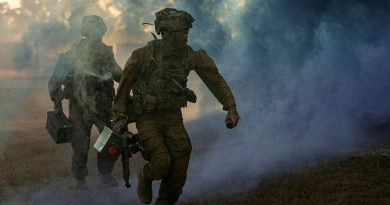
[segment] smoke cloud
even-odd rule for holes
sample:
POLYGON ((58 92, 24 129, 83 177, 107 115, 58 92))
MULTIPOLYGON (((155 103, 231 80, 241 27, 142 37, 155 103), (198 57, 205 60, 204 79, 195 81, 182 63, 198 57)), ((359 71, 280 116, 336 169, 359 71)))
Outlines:
MULTIPOLYGON (((229 83, 236 97, 238 108, 242 118, 238 127, 232 131, 224 129, 221 123, 222 115, 211 116, 206 120, 189 125, 190 131, 204 138, 213 138, 208 130, 216 130, 217 138, 207 151, 192 161, 185 194, 192 196, 209 196, 219 190, 226 192, 241 192, 251 188, 258 183, 262 176, 279 170, 294 167, 296 163, 323 159, 362 146, 366 128, 372 124, 388 124, 390 111, 389 105, 390 97, 387 93, 390 87, 387 77, 389 73, 389 48, 390 26, 388 10, 390 6, 388 1, 336 1, 227 1, 216 3, 211 1, 193 2, 185 5, 198 16, 212 18, 207 20, 200 18, 198 24, 205 25, 202 29, 208 33, 206 28, 214 26, 223 31, 216 35, 211 35, 203 46, 215 56, 221 71, 229 83)), ((192 32, 192 36, 197 36, 196 28, 192 32)))
MULTIPOLYGON (((189 36, 191 46, 196 49, 204 48, 214 59, 235 95, 241 119, 238 127, 229 131, 223 125, 224 113, 220 111, 221 107, 196 75, 191 75, 190 86, 194 86, 201 101, 196 106, 183 110, 189 115, 196 115, 197 119, 186 124, 194 146, 194 154, 191 160, 187 183, 184 189, 183 200, 189 197, 211 197, 210 192, 214 195, 242 192, 253 188, 266 174, 293 167, 300 163, 314 162, 363 146, 367 141, 364 130, 372 124, 388 124, 390 113, 389 77, 390 41, 390 3, 384 0, 372 1, 343 1, 339 0, 315 1, 304 0, 294 1, 271 0, 185 1, 132 1, 118 0, 81 1, 59 0, 55 3, 48 0, 33 1, 21 0, 21 8, 11 9, 7 3, 0 3, 0 20, 3 37, 0 41, 0 77, 19 77, 33 76, 37 77, 32 83, 46 83, 59 54, 69 49, 73 43, 80 41, 81 16, 95 14, 103 17, 108 29, 103 41, 114 48, 115 57, 120 65, 124 64, 132 50, 143 45, 153 38, 148 33, 153 30, 153 26, 141 26, 142 22, 153 22, 155 12, 164 7, 173 7, 186 10, 194 16, 195 20, 189 36)), ((0 119, 4 119, 9 109, 1 106, 0 119)), ((20 96, 18 92, 9 94, 20 96)), ((15 103, 14 108, 22 105, 15 103)))

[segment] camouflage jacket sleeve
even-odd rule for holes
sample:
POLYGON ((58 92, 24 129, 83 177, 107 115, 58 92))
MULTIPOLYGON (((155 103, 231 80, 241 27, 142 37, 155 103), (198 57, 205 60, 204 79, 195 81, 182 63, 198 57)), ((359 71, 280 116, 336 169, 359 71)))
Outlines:
POLYGON ((48 83, 48 87, 49 95, 52 101, 55 101, 62 100, 62 89, 61 87, 66 74, 67 74, 67 67, 69 52, 60 55, 53 70, 53 72, 50 78, 48 83))
POLYGON ((117 91, 117 93, 113 103, 112 110, 113 112, 126 113, 127 111, 127 102, 128 96, 130 93, 131 88, 138 74, 138 71, 142 60, 144 55, 144 48, 140 48, 140 49, 135 50, 127 61, 125 65, 123 73, 121 77, 117 91))
POLYGON ((227 83, 221 75, 218 70, 216 65, 212 59, 207 54, 202 48, 200 51, 193 54, 192 62, 192 66, 195 70, 195 71, 206 85, 212 93, 223 106, 223 110, 228 110, 229 107, 236 106, 235 100, 230 88, 227 83))
POLYGON ((109 68, 113 76, 113 79, 117 82, 119 83, 121 78, 122 73, 122 69, 121 68, 116 61, 114 55, 113 51, 111 46, 109 46, 109 50, 110 62, 109 68))

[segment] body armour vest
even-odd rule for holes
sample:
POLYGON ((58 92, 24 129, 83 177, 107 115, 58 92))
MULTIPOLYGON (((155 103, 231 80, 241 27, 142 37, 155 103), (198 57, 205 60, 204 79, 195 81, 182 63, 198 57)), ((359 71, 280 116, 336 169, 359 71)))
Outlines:
POLYGON ((132 87, 133 93, 133 108, 136 115, 139 116, 153 110, 172 110, 179 109, 187 105, 187 101, 195 103, 196 101, 196 96, 194 92, 187 87, 188 76, 191 70, 190 65, 191 57, 194 51, 188 46, 186 49, 178 51, 170 51, 164 47, 162 40, 155 40, 148 43, 146 47, 143 62, 140 67, 138 75, 132 87))

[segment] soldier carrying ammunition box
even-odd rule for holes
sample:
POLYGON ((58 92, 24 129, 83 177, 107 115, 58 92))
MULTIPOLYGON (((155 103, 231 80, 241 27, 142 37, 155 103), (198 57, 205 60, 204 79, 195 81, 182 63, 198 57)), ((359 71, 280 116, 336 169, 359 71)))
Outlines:
MULTIPOLYGON (((73 129, 70 138, 70 142, 73 149, 72 170, 73 174, 77 180, 77 187, 86 187, 85 177, 88 175, 87 162, 91 130, 93 123, 98 129, 100 133, 104 126, 110 127, 111 109, 112 102, 115 96, 114 84, 113 80, 119 82, 122 70, 115 60, 112 47, 107 45, 102 42, 102 38, 107 30, 106 26, 102 18, 95 15, 83 17, 81 33, 83 37, 81 41, 73 45, 70 50, 60 55, 48 84, 49 94, 54 104, 54 110, 58 113, 62 113, 62 106, 61 99, 69 99, 69 118, 73 123, 73 129)), ((110 173, 112 172, 114 163, 118 157, 120 153, 112 153, 112 155, 106 155, 98 154, 98 169, 102 176, 101 181, 107 185, 115 185, 117 183, 110 173)))

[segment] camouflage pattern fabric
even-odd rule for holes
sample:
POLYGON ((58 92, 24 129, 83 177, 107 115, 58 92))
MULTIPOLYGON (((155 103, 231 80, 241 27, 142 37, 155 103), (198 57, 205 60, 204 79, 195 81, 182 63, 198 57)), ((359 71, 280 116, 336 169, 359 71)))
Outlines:
POLYGON ((145 164, 143 168, 144 176, 151 180, 162 180, 160 187, 159 194, 156 204, 174 204, 178 199, 181 193, 186 180, 186 176, 192 147, 189 137, 184 127, 182 115, 180 110, 173 110, 171 111, 159 111, 151 112, 137 119, 136 125, 138 130, 140 142, 145 149, 142 153, 143 157, 150 162, 145 164))
POLYGON ((143 157, 149 162, 143 168, 144 176, 151 180, 156 180, 163 179, 160 186, 159 195, 156 204, 174 204, 178 199, 181 193, 186 180, 186 175, 190 157, 191 147, 190 140, 183 124, 180 108, 186 105, 187 95, 183 100, 181 97, 185 89, 188 75, 191 70, 195 71, 223 106, 224 111, 231 106, 236 106, 232 92, 223 78, 219 73, 214 61, 210 58, 204 50, 194 51, 189 45, 185 52, 172 50, 164 46, 160 39, 148 43, 145 47, 135 50, 126 63, 124 72, 120 82, 114 102, 113 107, 113 112, 127 113, 127 101, 130 90, 133 90, 133 104, 136 115, 136 124, 141 142, 144 147, 143 157), (179 89, 177 83, 181 85, 183 89, 179 89), (176 83, 169 79, 174 78, 176 83))
MULTIPOLYGON (((113 80, 119 81, 122 71, 116 61, 111 47, 106 45, 99 39, 87 38, 72 46, 72 49, 60 55, 48 84, 49 94, 53 101, 64 99, 69 99, 69 117, 72 121, 75 128, 71 138, 71 143, 74 153, 72 163, 72 171, 75 177, 79 180, 83 179, 88 173, 86 165, 90 143, 90 137, 92 125, 96 125, 100 133, 105 125, 110 127, 109 121, 111 117, 111 106, 115 93, 113 80)), ((119 153, 112 156, 106 156, 98 155, 98 168, 100 173, 107 174, 112 171, 114 163, 119 156, 119 153)))
MULTIPOLYGON (((148 161, 141 170, 140 175, 146 180, 138 179, 144 181, 162 180, 156 204, 161 205, 171 205, 177 202, 185 183, 192 145, 183 124, 181 108, 186 106, 188 102, 196 102, 196 94, 187 87, 187 79, 190 72, 194 70, 216 98, 223 106, 223 111, 236 106, 232 92, 226 82, 220 74, 214 62, 204 50, 195 51, 186 44, 188 33, 188 29, 192 27, 193 17, 186 12, 170 8, 166 8, 156 13, 155 29, 157 33, 163 36, 162 40, 156 39, 150 42, 145 46, 134 51, 126 63, 112 108, 113 112, 122 114, 129 113, 128 110, 132 110, 135 116, 140 142, 144 149, 142 153, 144 159, 148 161), (128 102, 130 91, 133 92, 131 107, 128 102)), ((150 189, 142 186, 142 192, 138 192, 142 202, 148 203, 150 199, 150 189)))

